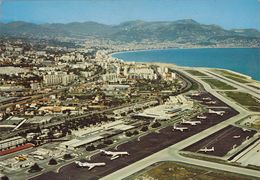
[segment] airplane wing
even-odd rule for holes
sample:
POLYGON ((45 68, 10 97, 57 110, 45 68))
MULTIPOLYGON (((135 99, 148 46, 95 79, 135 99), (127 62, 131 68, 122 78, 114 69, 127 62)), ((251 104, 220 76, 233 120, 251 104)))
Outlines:
POLYGON ((89 168, 87 169, 89 170, 93 169, 95 166, 96 165, 88 165, 89 168))

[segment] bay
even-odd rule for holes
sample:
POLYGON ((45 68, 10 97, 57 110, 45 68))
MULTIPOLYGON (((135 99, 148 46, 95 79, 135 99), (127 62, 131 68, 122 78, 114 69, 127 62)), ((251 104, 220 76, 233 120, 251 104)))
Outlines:
POLYGON ((152 62, 173 63, 179 66, 198 67, 220 68, 232 70, 249 76, 253 79, 260 81, 260 48, 196 48, 194 49, 173 49, 138 51, 120 52, 112 55, 113 57, 121 59, 125 61, 148 62, 152 62))

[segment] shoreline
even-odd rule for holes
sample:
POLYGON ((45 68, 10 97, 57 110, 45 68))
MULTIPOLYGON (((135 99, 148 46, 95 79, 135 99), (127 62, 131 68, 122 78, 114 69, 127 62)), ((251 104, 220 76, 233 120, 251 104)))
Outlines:
POLYGON ((259 48, 260 50, 260 47, 193 47, 185 48, 171 47, 167 48, 168 47, 164 48, 160 48, 150 49, 130 50, 125 50, 114 52, 110 54, 109 55, 114 58, 113 55, 116 54, 130 53, 135 52, 153 51, 170 50, 180 50, 185 49, 183 50, 188 49, 186 50, 193 49, 241 49, 239 48, 244 49, 257 49, 259 48))
POLYGON ((247 79, 253 81, 250 83, 255 83, 253 82, 259 83, 260 81, 260 80, 253 79, 250 75, 244 74, 243 73, 228 69, 222 68, 211 67, 207 67, 199 66, 201 67, 185 66, 181 66, 174 63, 158 62, 154 62, 130 61, 126 61, 126 60, 115 57, 113 57, 113 55, 118 54, 130 53, 135 52, 155 51, 167 50, 171 50, 194 49, 240 49, 238 48, 245 49, 259 49, 260 47, 197 47, 194 48, 171 48, 153 49, 147 49, 135 50, 126 50, 110 53, 109 55, 111 58, 118 59, 124 62, 130 62, 146 64, 151 64, 161 66, 168 66, 184 68, 192 68, 196 69, 198 68, 215 69, 224 70, 232 73, 246 77, 247 79))

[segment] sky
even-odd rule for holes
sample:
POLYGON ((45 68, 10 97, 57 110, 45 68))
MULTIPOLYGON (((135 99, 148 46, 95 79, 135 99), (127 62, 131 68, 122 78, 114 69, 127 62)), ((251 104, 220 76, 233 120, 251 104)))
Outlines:
POLYGON ((227 29, 242 28, 255 28, 260 30, 260 0, 0 0, 0 22, 20 21, 24 21, 36 23, 61 23, 76 22, 93 21, 106 24, 118 24, 125 21, 137 20, 152 21, 171 21, 183 19, 193 19, 204 24, 214 24, 219 25, 227 29))

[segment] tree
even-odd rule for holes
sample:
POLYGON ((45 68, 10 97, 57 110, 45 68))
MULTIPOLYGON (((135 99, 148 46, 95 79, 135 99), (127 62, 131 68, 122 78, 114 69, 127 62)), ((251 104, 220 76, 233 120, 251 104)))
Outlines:
POLYGON ((154 128, 160 127, 162 125, 158 122, 156 122, 152 124, 151 127, 154 128))
POLYGON ((36 162, 35 164, 31 166, 29 172, 33 173, 34 172, 38 172, 42 170, 42 169, 36 162))
POLYGON ((138 135, 139 133, 136 129, 133 133, 133 135, 138 135))
POLYGON ((106 141, 105 139, 104 144, 108 145, 113 144, 113 141, 110 139, 107 140, 106 141))
POLYGON ((131 137, 133 135, 132 132, 128 131, 124 134, 128 137, 131 137))
POLYGON ((86 151, 94 151, 96 149, 94 145, 90 145, 86 147, 86 151))
POLYGON ((95 147, 98 149, 102 149, 106 147, 108 145, 103 144, 99 144, 95 147))
POLYGON ((57 161, 53 158, 51 158, 49 162, 49 165, 56 165, 57 163, 57 161))
POLYGON ((2 176, 1 179, 2 180, 9 180, 9 178, 5 175, 6 176, 2 176))
POLYGON ((63 159, 67 160, 72 158, 71 154, 64 154, 63 159))
POLYGON ((143 126, 141 129, 141 131, 146 132, 148 130, 148 126, 143 126))

